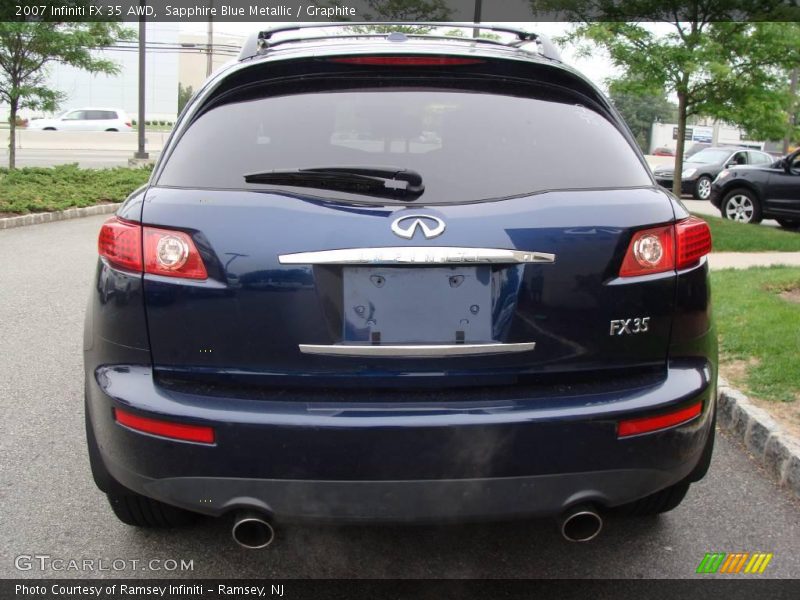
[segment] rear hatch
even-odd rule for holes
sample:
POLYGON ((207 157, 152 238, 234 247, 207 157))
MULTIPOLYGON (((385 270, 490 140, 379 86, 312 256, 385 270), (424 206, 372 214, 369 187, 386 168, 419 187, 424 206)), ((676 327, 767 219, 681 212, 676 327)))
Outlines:
POLYGON ((545 375, 571 381, 578 374, 664 368, 672 320, 675 272, 628 278, 618 277, 625 252, 635 231, 674 220, 670 201, 656 189, 628 135, 589 86, 563 68, 531 61, 461 60, 453 64, 355 63, 328 59, 276 61, 239 70, 200 99, 165 152, 143 206, 144 225, 187 232, 202 256, 209 277, 202 281, 145 274, 146 309, 154 365, 162 376, 281 385, 483 385, 545 375), (611 322, 630 323, 621 333, 611 322))

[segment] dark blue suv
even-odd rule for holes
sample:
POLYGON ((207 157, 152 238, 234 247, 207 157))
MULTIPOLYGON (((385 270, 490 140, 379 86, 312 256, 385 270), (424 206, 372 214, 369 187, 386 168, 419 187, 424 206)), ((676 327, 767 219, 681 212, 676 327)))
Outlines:
POLYGON ((625 124, 603 95, 581 75, 560 61, 547 40, 525 31, 499 29, 511 41, 449 37, 436 28, 415 33, 406 26, 400 31, 340 35, 335 28, 269 30, 253 36, 237 62, 212 76, 186 107, 146 186, 134 192, 100 231, 97 272, 85 325, 86 425, 93 476, 120 520, 135 526, 173 526, 194 516, 236 514, 233 536, 246 547, 263 547, 273 540, 272 523, 303 519, 358 521, 433 521, 561 515, 564 536, 585 541, 599 533, 604 510, 647 515, 671 510, 708 468, 713 444, 717 363, 706 257, 711 244, 708 227, 656 184, 625 124))

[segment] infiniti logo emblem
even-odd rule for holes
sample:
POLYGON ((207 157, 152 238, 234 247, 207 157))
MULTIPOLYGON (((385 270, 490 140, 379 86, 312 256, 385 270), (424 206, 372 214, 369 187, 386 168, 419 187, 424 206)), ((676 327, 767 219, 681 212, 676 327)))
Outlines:
POLYGON ((423 235, 427 239, 435 238, 443 233, 445 229, 445 224, 443 220, 429 215, 411 214, 399 218, 394 221, 391 226, 391 230, 398 236, 405 239, 412 239, 418 229, 422 231, 423 235))

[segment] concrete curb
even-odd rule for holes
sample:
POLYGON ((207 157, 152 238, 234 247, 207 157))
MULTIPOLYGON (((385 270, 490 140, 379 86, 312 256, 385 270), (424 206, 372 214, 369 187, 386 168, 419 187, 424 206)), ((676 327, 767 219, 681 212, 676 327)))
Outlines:
POLYGON ((109 214, 114 213, 119 208, 120 204, 104 204, 80 208, 72 208, 61 211, 41 213, 35 213, 14 217, 0 218, 0 230, 57 221, 96 215, 109 214))
POLYGON ((725 379, 719 378, 719 389, 717 423, 741 441, 745 446, 780 484, 789 488, 800 499, 800 441, 783 430, 766 411, 754 405, 743 393, 730 387, 725 379))

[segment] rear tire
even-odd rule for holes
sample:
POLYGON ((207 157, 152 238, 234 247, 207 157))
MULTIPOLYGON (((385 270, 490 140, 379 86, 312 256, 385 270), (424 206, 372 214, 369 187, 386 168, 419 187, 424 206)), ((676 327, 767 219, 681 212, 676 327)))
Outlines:
POLYGON ((793 229, 800 228, 800 219, 776 218, 776 220, 781 227, 787 229, 793 229))
POLYGON ((105 130, 107 132, 117 132, 118 130, 114 128, 110 128, 105 130))
POLYGON ((46 127, 42 129, 44 130, 42 131, 55 131, 57 130, 53 127, 46 127))
POLYGON ((199 518, 197 514, 163 503, 128 490, 128 494, 107 494, 108 501, 116 517, 122 522, 131 526, 147 528, 171 528, 183 526, 193 523, 199 518))
POLYGON ((189 524, 197 520, 200 515, 175 507, 141 495, 127 488, 115 480, 104 465, 86 406, 85 411, 85 421, 87 444, 90 466, 95 483, 100 490, 105 492, 112 510, 119 520, 128 525, 139 527, 156 528, 170 528, 189 524))
POLYGON ((709 434, 698 463, 690 474, 682 480, 667 488, 633 502, 613 508, 613 512, 623 516, 651 516, 671 511, 679 505, 685 497, 691 484, 701 480, 706 474, 709 468, 713 452, 715 438, 716 410, 712 417, 709 434))
POLYGON ((756 224, 761 222, 762 216, 759 200, 751 190, 744 188, 737 188, 726 194, 720 206, 720 210, 722 214, 723 218, 734 220, 738 222, 756 224))
POLYGON ((687 478, 667 488, 628 504, 623 505, 614 508, 613 512, 623 516, 637 517, 640 516, 653 516, 670 511, 677 507, 683 500, 690 486, 690 482, 687 478))

